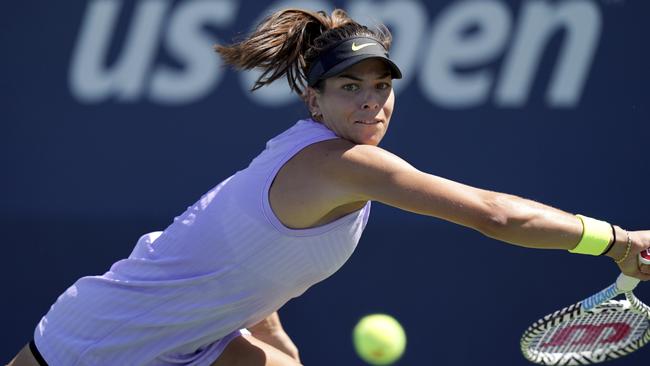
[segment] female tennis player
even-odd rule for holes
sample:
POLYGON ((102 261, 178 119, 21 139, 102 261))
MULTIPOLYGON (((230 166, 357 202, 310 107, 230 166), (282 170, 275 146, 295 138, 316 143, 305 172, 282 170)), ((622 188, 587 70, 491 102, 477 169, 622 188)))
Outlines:
MULTIPOLYGON (((388 57, 392 37, 384 27, 374 31, 355 22, 339 9, 330 14, 290 8, 270 15, 242 42, 215 48, 226 63, 240 69, 260 68, 264 71, 253 90, 286 76, 291 88, 304 100, 311 115, 272 139, 250 165, 214 187, 163 231, 143 235, 128 258, 118 261, 104 275, 83 277, 66 290, 37 325, 33 339, 10 364, 15 365, 300 365, 298 349, 283 330, 276 310, 340 268, 354 251, 368 220, 371 201, 378 201, 411 212, 440 218, 478 231, 490 237, 525 247, 563 249, 585 254, 606 254, 614 259, 624 273, 645 280, 650 279, 650 268, 638 264, 637 254, 650 246, 650 231, 627 231, 599 220, 572 214, 516 196, 479 189, 419 171, 402 159, 377 146, 389 127, 395 101, 391 80, 402 77, 399 69, 388 57)), ((246 121, 252 125, 261 121, 246 121)))

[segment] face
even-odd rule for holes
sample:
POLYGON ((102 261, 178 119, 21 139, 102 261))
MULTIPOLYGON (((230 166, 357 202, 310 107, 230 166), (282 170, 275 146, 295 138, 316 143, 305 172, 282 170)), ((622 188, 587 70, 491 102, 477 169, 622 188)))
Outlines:
POLYGON ((351 66, 340 74, 325 80, 322 93, 312 87, 308 89, 308 105, 311 113, 320 116, 319 120, 340 137, 358 144, 378 145, 387 131, 394 105, 394 97, 391 74, 387 65, 379 59, 368 59, 351 66))

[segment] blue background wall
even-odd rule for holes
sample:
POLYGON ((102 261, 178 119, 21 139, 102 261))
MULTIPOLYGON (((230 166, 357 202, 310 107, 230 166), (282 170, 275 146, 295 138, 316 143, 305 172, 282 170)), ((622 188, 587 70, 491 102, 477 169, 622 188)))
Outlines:
MULTIPOLYGON (((397 104, 390 131, 381 145, 427 172, 479 187, 520 195, 567 210, 611 221, 629 229, 647 229, 650 124, 648 102, 649 64, 647 2, 621 0, 573 1, 398 1, 275 2, 271 5, 231 0, 143 1, 101 0, 66 2, 27 0, 5 3, 0 14, 1 67, 0 156, 0 224, 3 252, 0 269, 3 341, 0 345, 0 361, 7 361, 31 336, 35 325, 59 294, 79 276, 103 273, 113 261, 128 255, 140 234, 161 229, 211 187, 248 163, 270 138, 307 113, 297 98, 287 99, 284 85, 250 95, 247 75, 226 70, 209 48, 214 42, 226 42, 245 31, 272 8, 293 4, 330 10, 336 6, 345 8, 365 22, 385 21, 396 36, 392 55, 405 71, 405 79, 396 83, 397 104)), ((281 310, 285 327, 296 342, 306 365, 359 365, 350 342, 350 331, 360 315, 384 311, 397 317, 405 327, 410 341, 401 365, 526 365, 518 350, 518 337, 532 320, 583 297, 611 282, 618 270, 607 259, 576 256, 557 251, 534 251, 506 245, 446 222, 375 204, 370 222, 356 253, 339 272, 281 310)), ((646 349, 615 364, 645 366, 646 349)), ((645 284, 637 292, 650 301, 650 290, 645 284)))

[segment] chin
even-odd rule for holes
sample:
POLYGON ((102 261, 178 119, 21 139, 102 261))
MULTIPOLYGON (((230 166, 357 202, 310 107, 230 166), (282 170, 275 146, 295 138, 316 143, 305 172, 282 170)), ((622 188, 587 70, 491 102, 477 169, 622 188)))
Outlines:
POLYGON ((381 137, 375 136, 371 136, 373 137, 369 137, 357 139, 357 141, 356 143, 360 144, 376 146, 380 143, 383 137, 382 135, 381 137))
POLYGON ((357 133, 353 141, 358 144, 371 145, 377 146, 382 140, 385 135, 384 131, 363 131, 366 133, 357 133))

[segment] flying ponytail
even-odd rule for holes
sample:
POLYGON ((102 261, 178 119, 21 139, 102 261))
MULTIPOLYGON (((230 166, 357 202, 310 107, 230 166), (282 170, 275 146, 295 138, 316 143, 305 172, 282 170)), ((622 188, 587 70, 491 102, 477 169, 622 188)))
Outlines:
POLYGON ((324 11, 316 12, 302 9, 292 8, 278 11, 265 18, 245 40, 229 45, 215 45, 215 51, 220 54, 225 63, 239 69, 249 70, 256 68, 262 69, 262 73, 253 86, 252 92, 286 75, 291 90, 302 96, 306 83, 306 75, 313 62, 317 59, 321 51, 342 40, 350 37, 363 36, 374 38, 388 50, 391 42, 390 32, 384 27, 375 32, 355 22, 341 9, 335 9, 329 17, 324 11))

